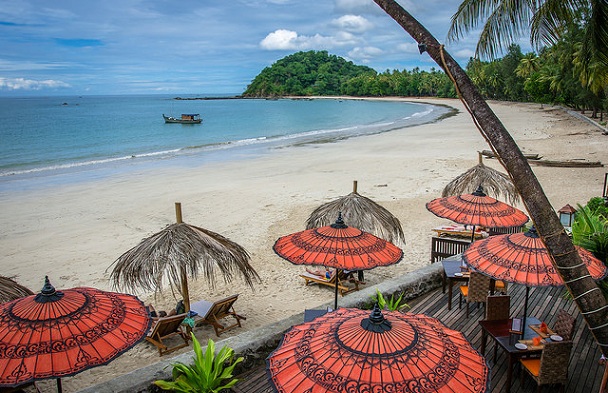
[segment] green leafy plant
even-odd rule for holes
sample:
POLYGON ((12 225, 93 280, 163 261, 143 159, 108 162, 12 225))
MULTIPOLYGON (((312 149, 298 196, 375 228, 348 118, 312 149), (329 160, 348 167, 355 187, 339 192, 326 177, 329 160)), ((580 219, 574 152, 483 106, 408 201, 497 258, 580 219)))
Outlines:
POLYGON ((386 299, 378 289, 376 289, 376 295, 371 297, 378 305, 382 309, 386 309, 390 311, 400 311, 405 308, 410 306, 407 303, 403 302, 403 298, 404 294, 402 292, 396 300, 394 294, 389 298, 391 299, 386 299))
MULTIPOLYGON (((606 264, 608 260, 608 220, 603 209, 603 198, 592 198, 589 202, 587 206, 583 207, 579 205, 575 220, 572 225, 572 231, 573 243, 587 249, 606 264), (594 199, 598 199, 602 200, 602 205, 595 203, 594 199)), ((608 300, 608 278, 598 282, 598 285, 608 300)))
POLYGON ((187 393, 217 393, 225 389, 229 389, 236 384, 238 380, 232 376, 235 366, 243 360, 242 356, 233 361, 234 357, 234 351, 232 348, 225 346, 221 348, 217 355, 215 355, 215 344, 213 340, 209 339, 205 353, 203 355, 201 345, 192 332, 191 334, 195 356, 193 365, 188 365, 181 363, 177 363, 173 365, 172 376, 173 381, 156 380, 154 384, 164 390, 187 393))

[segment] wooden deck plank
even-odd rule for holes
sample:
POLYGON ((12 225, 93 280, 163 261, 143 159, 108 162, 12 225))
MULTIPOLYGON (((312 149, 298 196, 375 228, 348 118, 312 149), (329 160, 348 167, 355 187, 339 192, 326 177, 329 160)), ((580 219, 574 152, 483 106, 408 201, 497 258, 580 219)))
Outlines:
MULTIPOLYGON (((528 314, 545 321, 552 327, 558 311, 564 309, 576 317, 575 334, 573 338, 574 344, 569 367, 569 381, 566 392, 582 393, 598 392, 604 368, 599 366, 600 351, 573 302, 564 298, 564 289, 548 287, 544 288, 536 288, 530 287, 528 314)), ((444 295, 440 288, 418 298, 407 301, 410 306, 409 312, 420 313, 435 317, 452 329, 462 331, 475 348, 479 348, 481 341, 481 330, 477 322, 485 317, 485 308, 471 305, 469 318, 465 317, 464 303, 462 309, 458 308, 459 289, 455 285, 452 300, 452 310, 447 310, 447 289, 444 295)), ((496 393, 504 391, 507 369, 507 357, 499 348, 495 362, 493 358, 493 344, 489 339, 486 354, 487 363, 491 369, 491 393, 496 393)), ((264 366, 260 366, 251 373, 245 376, 232 390, 237 393, 268 393, 273 391, 268 380, 264 366)), ((510 284, 508 292, 511 297, 511 316, 522 316, 525 293, 525 286, 510 284)), ((511 392, 516 393, 534 392, 536 388, 532 380, 524 374, 524 384, 520 388, 520 371, 517 365, 514 371, 511 392)), ((546 391, 552 391, 546 387, 546 391)))

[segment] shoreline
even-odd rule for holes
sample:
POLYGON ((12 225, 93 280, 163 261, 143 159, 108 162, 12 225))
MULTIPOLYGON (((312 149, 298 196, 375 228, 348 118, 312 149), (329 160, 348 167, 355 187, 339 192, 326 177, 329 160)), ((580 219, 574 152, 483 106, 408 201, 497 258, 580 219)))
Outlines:
MULTIPOLYGON (((298 145, 327 143, 367 135, 371 135, 433 122, 446 116, 449 108, 445 106, 397 99, 389 99, 381 101, 408 104, 413 114, 404 117, 396 112, 384 118, 375 116, 370 123, 354 123, 352 119, 343 116, 342 123, 313 124, 303 127, 295 126, 303 122, 293 123, 287 132, 282 128, 271 128, 261 134, 254 131, 249 137, 247 133, 225 138, 215 136, 220 131, 217 127, 206 130, 201 128, 201 133, 213 137, 188 140, 176 145, 159 144, 155 150, 144 149, 140 150, 124 149, 117 153, 102 146, 99 151, 79 158, 54 158, 50 161, 32 165, 33 160, 4 166, 0 173, 0 193, 9 192, 23 188, 35 189, 38 183, 46 184, 53 180, 59 183, 76 183, 91 178, 108 177, 126 172, 141 171, 151 171, 160 166, 174 165, 186 167, 199 166, 209 162, 227 161, 264 155, 275 149, 298 145)), ((336 97, 322 97, 322 99, 338 102, 347 101, 380 101, 372 98, 368 100, 336 97)), ((294 98, 286 97, 281 101, 290 101, 294 98)), ((277 112, 283 110, 285 106, 279 105, 277 112)), ((272 104, 266 110, 274 108, 272 104)), ((312 97, 309 101, 318 100, 312 97)), ((410 110, 405 108, 406 114, 410 110)))
MULTIPOLYGON (((308 216, 318 205, 352 192, 352 180, 358 180, 358 192, 384 206, 400 220, 406 236, 403 261, 395 265, 366 272, 365 279, 369 287, 429 264, 431 228, 447 223, 425 210, 425 203, 439 196, 445 184, 479 162, 477 151, 487 149, 487 145, 458 100, 421 98, 405 101, 443 104, 460 110, 454 116, 431 123, 327 143, 290 146, 242 161, 208 163, 201 167, 183 168, 169 164, 152 172, 138 171, 85 184, 67 184, 42 190, 24 191, 0 195, 3 206, 1 246, 3 275, 17 275, 17 281, 36 292, 41 289, 45 273, 57 289, 85 286, 111 291, 107 271, 114 260, 141 240, 175 221, 174 202, 182 202, 184 221, 221 234, 245 247, 251 255, 251 263, 263 280, 252 291, 239 280, 227 285, 219 277, 215 288, 209 288, 203 280, 189 280, 191 300, 216 300, 235 293, 241 294, 234 309, 247 317, 242 328, 226 332, 222 338, 265 325, 333 300, 333 291, 315 286, 305 287, 298 275, 304 268, 290 264, 273 254, 272 247, 277 237, 303 229, 308 216)), ((538 153, 547 159, 576 158, 608 162, 608 139, 589 124, 573 118, 559 108, 530 104, 490 102, 492 108, 503 122, 524 153, 538 153)), ((591 197, 601 195, 605 168, 566 168, 532 167, 555 210, 566 204, 585 204, 591 197)), ((63 381, 64 391, 71 392, 161 360, 153 347, 144 341, 106 366, 91 369, 63 381)), ((156 309, 168 309, 175 301, 168 290, 155 299, 152 293, 136 293, 145 303, 153 303, 156 309)), ((217 339, 211 328, 196 328, 199 340, 217 339)), ((495 160, 483 160, 486 165, 504 171, 495 160)))

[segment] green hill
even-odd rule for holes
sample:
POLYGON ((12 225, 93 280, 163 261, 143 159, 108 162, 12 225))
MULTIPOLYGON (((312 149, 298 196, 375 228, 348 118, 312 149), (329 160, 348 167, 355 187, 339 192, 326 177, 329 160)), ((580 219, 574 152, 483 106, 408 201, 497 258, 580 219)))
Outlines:
POLYGON ((315 95, 319 96, 328 95, 342 95, 341 87, 349 80, 355 77, 365 75, 376 76, 376 71, 370 67, 357 65, 338 56, 329 54, 325 51, 309 51, 307 52, 298 52, 280 59, 271 66, 264 69, 254 79, 244 92, 242 96, 253 97, 302 96, 315 95))

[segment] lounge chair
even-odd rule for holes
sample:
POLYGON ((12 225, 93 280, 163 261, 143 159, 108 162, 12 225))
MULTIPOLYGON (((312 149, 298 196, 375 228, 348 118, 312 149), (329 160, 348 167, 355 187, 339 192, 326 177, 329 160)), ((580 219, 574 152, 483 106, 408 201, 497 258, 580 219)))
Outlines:
POLYGON ((189 345, 189 337, 182 327, 182 322, 187 314, 179 314, 177 315, 169 316, 160 318, 154 322, 152 328, 146 338, 147 341, 155 345, 158 349, 160 357, 164 355, 185 347, 189 345), (175 336, 179 336, 184 342, 172 347, 167 345, 166 340, 175 336))
POLYGON ((194 316, 195 323, 198 327, 203 324, 207 324, 212 325, 218 338, 224 331, 237 327, 241 327, 241 320, 246 320, 246 318, 236 313, 233 306, 238 299, 238 293, 221 300, 213 302, 202 300, 191 304, 190 309, 198 314, 194 316), (235 322, 228 326, 223 325, 220 321, 225 318, 230 316, 234 318, 235 322))
POLYGON ((342 270, 338 269, 337 274, 333 274, 329 279, 320 277, 320 276, 310 273, 306 272, 299 275, 305 280, 305 285, 315 284, 325 285, 335 289, 336 283, 336 277, 338 280, 338 290, 342 296, 350 292, 359 290, 359 281, 352 276, 352 272, 346 273, 342 270), (347 281, 354 285, 351 287, 346 285, 347 281))

